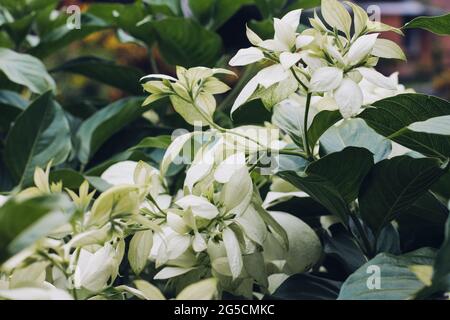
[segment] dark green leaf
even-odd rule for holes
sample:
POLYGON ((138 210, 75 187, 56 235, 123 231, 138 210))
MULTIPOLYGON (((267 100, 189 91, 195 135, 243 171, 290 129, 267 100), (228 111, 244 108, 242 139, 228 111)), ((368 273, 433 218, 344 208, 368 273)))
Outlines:
POLYGON ((290 300, 334 300, 337 298, 342 282, 331 280, 324 277, 306 273, 307 274, 296 274, 291 276, 282 283, 271 296, 271 298, 290 300))
POLYGON ((429 192, 428 192, 414 202, 412 206, 396 219, 398 226, 402 248, 405 251, 415 250, 423 246, 439 248, 444 238, 444 226, 448 216, 448 209, 441 203, 429 192))
POLYGON ((50 161, 55 165, 62 163, 67 157, 71 150, 70 127, 62 109, 57 102, 54 101, 51 93, 47 92, 31 103, 29 107, 19 116, 10 130, 6 141, 5 154, 6 163, 15 181, 23 186, 29 185, 32 179, 35 168, 40 167, 44 168, 50 161))
POLYGON ((88 13, 100 18, 107 23, 126 32, 133 37, 142 41, 150 48, 156 38, 152 29, 152 28, 150 19, 144 20, 148 17, 148 13, 145 7, 141 2, 138 1, 132 4, 108 3, 93 3, 89 5, 88 13))
POLYGON ((35 242, 60 226, 68 222, 74 212, 74 207, 66 195, 48 195, 37 197, 22 201, 18 201, 14 199, 7 201, 0 209, 0 262, 2 262, 35 242))
POLYGON ((79 159, 83 164, 87 164, 92 155, 99 149, 101 145, 115 133, 132 121, 136 119, 144 112, 149 109, 141 106, 143 101, 141 98, 126 98, 117 101, 100 110, 83 122, 78 131, 76 136, 77 146, 77 154, 79 159))
POLYGON ((361 183, 366 175, 370 170, 373 164, 373 156, 368 150, 360 148, 348 147, 340 152, 333 153, 322 158, 312 163, 306 168, 305 172, 296 173, 291 171, 281 172, 278 175, 303 191, 304 191, 334 214, 338 215, 345 223, 347 221, 349 212, 348 203, 356 198, 361 183))
POLYGON ((342 224, 335 224, 329 227, 330 235, 326 232, 323 236, 324 251, 327 256, 338 261, 347 274, 352 273, 367 261, 367 260, 354 238, 344 227, 342 224))
POLYGON ((271 18, 278 15, 283 8, 287 2, 287 0, 255 0, 255 3, 259 10, 261 14, 264 18, 271 18))
POLYGON ((326 154, 339 151, 348 146, 360 147, 370 150, 374 155, 374 161, 377 162, 387 157, 391 151, 391 142, 382 136, 378 134, 372 129, 361 119, 348 119, 336 126, 332 126, 324 133, 320 139, 320 143, 326 154))
POLYGON ((372 107, 366 109, 359 116, 365 120, 367 124, 380 134, 386 137, 392 136, 392 140, 406 147, 419 152, 427 156, 438 157, 445 159, 450 155, 450 137, 410 131, 407 127, 414 122, 424 121, 430 118, 447 115, 450 115, 450 103, 444 100, 431 96, 419 94, 403 94, 380 100, 374 103, 372 107))
POLYGON ((17 117, 26 107, 28 105, 28 101, 24 100, 21 96, 16 93, 12 91, 4 90, 0 90, 0 111, 1 115, 0 120, 0 131, 7 132, 9 129, 12 123, 17 117))
MULTIPOLYGON (((332 126, 337 122, 343 118, 338 110, 332 111, 327 110, 323 110, 316 115, 313 120, 308 130, 308 138, 310 146, 314 146, 322 135, 332 126)), ((339 151, 338 149, 334 151, 339 151)))
POLYGON ((400 256, 383 253, 380 254, 362 266, 345 281, 341 289, 338 299, 343 300, 400 300, 412 298, 416 292, 422 288, 423 284, 419 281, 414 273, 408 267, 415 265, 432 265, 435 255, 435 251, 429 248, 423 248, 400 256), (372 284, 372 279, 379 275, 380 277, 380 288, 369 288, 368 284, 372 284), (379 270, 379 274, 375 273, 379 270))
POLYGON ((29 51, 30 54, 42 58, 57 52, 66 46, 75 41, 81 40, 87 36, 95 32, 107 29, 107 28, 111 26, 101 19, 92 15, 86 13, 81 15, 81 29, 70 29, 67 23, 65 23, 48 33, 44 35, 39 43, 36 47, 32 47, 29 51))
POLYGON ((54 170, 50 172, 49 182, 56 182, 54 183, 62 182, 64 188, 73 189, 78 189, 85 179, 82 174, 78 172, 71 169, 57 169, 59 170, 54 170))
POLYGON ((255 0, 236 0, 232 1, 226 0, 205 0, 201 1, 195 0, 190 0, 189 5, 192 11, 198 20, 202 23, 214 30, 219 28, 240 9, 243 5, 252 4, 255 0))
POLYGON ((450 13, 439 16, 432 16, 430 17, 422 16, 414 18, 414 19, 406 24, 403 28, 406 29, 415 28, 419 28, 427 30, 436 34, 443 35, 450 35, 450 13))
POLYGON ((445 172, 439 160, 428 158, 415 159, 408 156, 401 156, 390 159, 384 160, 375 165, 364 181, 359 194, 359 202, 362 218, 372 229, 377 236, 382 228, 398 216, 410 208, 414 201, 426 193, 430 186, 442 176, 445 172))
POLYGON ((212 67, 220 57, 222 52, 222 43, 219 35, 204 28, 194 21, 181 18, 167 18, 153 23, 155 29, 158 35, 159 46, 165 59, 172 65, 180 65, 186 67, 191 67, 200 65, 212 67))
POLYGON ((66 72, 78 74, 85 76, 89 78, 112 86, 118 88, 136 95, 142 94, 143 92, 141 85, 139 83, 140 78, 145 75, 140 70, 132 67, 114 64, 114 62, 95 57, 80 57, 66 62, 55 69, 51 72, 66 72))
POLYGON ((0 71, 2 71, 10 81, 25 86, 33 92, 36 93, 43 93, 48 90, 55 90, 55 83, 51 76, 48 74, 44 65, 39 59, 27 54, 21 54, 5 48, 0 48, 0 71))
POLYGON ((130 151, 138 149, 155 148, 163 149, 167 149, 171 142, 171 137, 167 135, 163 135, 165 136, 151 137, 147 137, 142 140, 135 146, 131 148, 130 147, 130 151))

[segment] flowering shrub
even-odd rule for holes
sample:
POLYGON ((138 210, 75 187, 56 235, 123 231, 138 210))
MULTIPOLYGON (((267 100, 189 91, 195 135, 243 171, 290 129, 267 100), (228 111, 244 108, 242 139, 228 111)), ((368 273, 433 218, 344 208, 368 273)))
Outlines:
MULTIPOLYGON (((52 164, 23 173, 18 168, 14 174, 21 175, 19 188, 1 198, 0 217, 0 297, 7 299, 166 299, 216 299, 228 294, 250 298, 376 299, 438 298, 449 291, 450 221, 445 203, 448 199, 448 165, 450 153, 450 107, 448 102, 435 97, 415 93, 399 84, 396 73, 386 76, 375 70, 379 59, 407 59, 397 43, 380 37, 381 33, 391 31, 401 34, 403 30, 370 20, 363 8, 346 1, 351 13, 337 0, 321 0, 321 18, 316 12, 309 20, 310 28, 300 26, 301 9, 290 11, 281 18, 273 18, 274 38, 264 40, 247 26, 247 36, 252 46, 238 51, 228 63, 233 67, 256 64, 259 70, 239 92, 231 109, 231 115, 251 100, 259 99, 272 114, 271 122, 261 126, 249 125, 225 128, 216 119, 216 96, 231 90, 222 77, 236 75, 228 69, 177 66, 176 77, 154 73, 142 78, 143 89, 150 94, 142 105, 149 106, 168 98, 175 111, 196 130, 175 135, 169 143, 165 137, 149 137, 138 147, 166 149, 158 164, 130 159, 113 161, 104 166, 99 177, 84 175, 77 189, 51 177, 52 164), (436 239, 420 241, 414 235, 422 223, 436 232, 436 239), (381 268, 383 286, 377 287, 378 280, 366 272, 373 266, 381 268), (304 283, 322 283, 313 292, 302 292, 304 283), (411 283, 407 288, 390 280, 406 276, 411 283), (182 180, 174 178, 186 167, 182 180), (26 179, 33 180, 34 186, 26 187, 26 179)), ((10 136, 19 135, 19 129, 34 115, 25 115, 18 119, 10 136)), ((61 163, 71 149, 60 152, 54 147, 52 157, 55 164, 61 163)), ((49 104, 50 94, 45 94, 32 103, 30 109, 49 104)), ((87 158, 94 142, 80 142, 87 158)))

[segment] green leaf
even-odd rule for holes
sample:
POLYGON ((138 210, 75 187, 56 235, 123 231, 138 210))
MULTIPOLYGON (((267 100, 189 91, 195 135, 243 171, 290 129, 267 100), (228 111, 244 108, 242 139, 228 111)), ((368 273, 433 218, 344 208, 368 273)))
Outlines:
POLYGON ((240 9, 244 5, 252 4, 255 0, 236 0, 232 1, 226 0, 205 0, 207 1, 189 0, 189 6, 192 11, 197 19, 203 24, 207 26, 213 30, 217 30, 219 28, 240 9))
POLYGON ((382 228, 395 218, 409 209, 416 199, 425 194, 432 184, 438 180, 445 172, 440 161, 436 159, 427 158, 415 159, 408 156, 401 156, 390 159, 384 160, 376 164, 364 181, 359 194, 359 204, 362 218, 372 229, 377 236, 382 228))
POLYGON ((314 146, 322 135, 332 126, 337 122, 343 118, 338 110, 331 111, 327 110, 323 110, 316 115, 313 120, 308 130, 308 138, 310 146, 314 146))
POLYGON ((10 81, 27 87, 32 92, 41 94, 49 90, 55 90, 55 83, 51 76, 48 74, 44 65, 39 59, 27 54, 21 54, 5 48, 0 48, 0 71, 2 71, 10 81))
POLYGON ((55 183, 62 182, 64 188, 66 188, 74 190, 79 188, 82 183, 86 180, 83 175, 78 172, 71 169, 57 169, 59 170, 54 170, 50 172, 49 181, 50 183, 54 182, 55 183))
POLYGON ((133 37, 143 41, 149 48, 154 43, 155 37, 151 24, 147 10, 143 3, 138 1, 132 4, 108 3, 93 3, 89 5, 88 13, 97 17, 114 27, 124 31, 133 37))
POLYGON ((278 175, 303 191, 307 193, 331 212, 341 218, 343 222, 346 222, 349 214, 348 203, 355 199, 358 193, 360 185, 366 175, 370 170, 373 165, 373 156, 368 150, 360 148, 348 147, 341 151, 330 154, 312 163, 306 168, 305 172, 296 173, 291 171, 281 172, 278 175))
POLYGON ((332 126, 324 133, 320 139, 321 146, 326 154, 339 151, 349 146, 359 147, 367 149, 373 153, 375 163, 380 161, 388 156, 391 151, 391 144, 389 140, 378 134, 372 129, 361 119, 348 119, 336 126, 332 126))
POLYGON ((433 277, 432 281, 434 286, 446 291, 450 290, 450 216, 447 220, 445 227, 445 239, 441 247, 437 253, 434 265, 434 270, 433 277))
POLYGON ((54 69, 50 72, 65 72, 79 74, 91 79, 104 83, 136 95, 139 95, 143 93, 142 87, 139 83, 140 78, 144 76, 143 72, 133 67, 118 65, 113 62, 96 57, 88 56, 90 57, 81 57, 68 61, 54 69))
POLYGON ((175 15, 177 16, 182 15, 181 8, 181 1, 179 0, 144 0, 144 3, 148 4, 150 6, 152 13, 156 14, 158 13, 162 13, 166 15, 175 15))
POLYGON ((0 132, 7 132, 9 129, 11 124, 17 117, 26 107, 28 105, 28 101, 24 100, 21 96, 16 93, 12 91, 4 90, 0 90, 0 112, 2 116, 0 118, 0 132))
POLYGON ((427 120, 413 123, 408 126, 408 129, 414 131, 419 132, 423 132, 432 134, 445 135, 450 135, 450 115, 446 116, 443 116, 431 118, 427 120))
POLYGON ((171 142, 171 136, 167 135, 161 135, 163 136, 151 137, 147 137, 143 139, 135 146, 129 149, 131 151, 139 149, 153 148, 166 149, 168 148, 171 142))
POLYGON ((29 107, 17 118, 6 139, 5 156, 5 160, 14 180, 22 186, 26 186, 31 183, 34 171, 36 167, 45 167, 51 160, 53 165, 57 165, 65 161, 71 150, 71 145, 70 130, 68 122, 60 105, 54 101, 51 93, 47 92, 31 103, 29 107))
POLYGON ((31 48, 28 52, 32 55, 42 58, 55 53, 66 46, 75 41, 81 40, 91 34, 98 31, 105 30, 111 26, 101 19, 93 15, 85 13, 81 15, 81 29, 71 29, 66 22, 50 32, 42 36, 41 40, 37 46, 31 48))
POLYGON ((316 275, 307 273, 303 274, 295 274, 286 279, 275 291, 270 297, 285 300, 335 300, 337 297, 342 283, 316 275))
POLYGON ((35 14, 36 13, 32 12, 28 15, 18 19, 11 22, 5 23, 3 26, 13 40, 17 49, 20 46, 29 32, 32 24, 35 18, 35 14))
POLYGON ((287 2, 287 0, 255 0, 255 3, 261 14, 264 18, 271 18, 274 16, 278 16, 278 15, 287 2))
POLYGON ((341 300, 402 300, 412 298, 416 292, 423 287, 422 283, 408 267, 415 265, 432 265, 435 255, 435 251, 429 248, 424 248, 399 256, 383 253, 380 254, 362 266, 345 281, 341 289, 338 299, 341 300), (372 284, 372 279, 377 276, 376 270, 380 270, 380 289, 370 289, 368 284, 372 284))
POLYGON ((202 26, 191 20, 180 18, 167 18, 162 20, 153 22, 153 25, 157 33, 159 46, 162 53, 167 62, 173 65, 180 65, 186 67, 191 67, 200 65, 210 67, 214 66, 222 54, 222 42, 219 35, 202 27, 202 26))
POLYGON ((144 112, 149 109, 141 107, 143 99, 139 98, 126 98, 117 101, 96 112, 82 123, 76 135, 77 149, 77 154, 78 158, 83 164, 87 164, 89 160, 105 141, 107 141, 112 135, 131 122, 139 117, 144 112))
POLYGON ((68 222, 74 212, 74 207, 66 195, 51 195, 41 196, 22 201, 19 201, 13 198, 5 203, 0 209, 0 262, 2 262, 35 242, 60 226, 68 222))
POLYGON ((449 215, 448 210, 431 192, 428 192, 414 202, 412 206, 396 219, 396 223, 398 224, 398 229, 403 250, 414 250, 421 247, 427 246, 436 248, 440 246, 444 238, 444 225, 449 215))
POLYGON ((419 94, 402 94, 396 96, 380 100, 374 103, 372 107, 366 109, 359 115, 371 127, 377 132, 406 147, 419 152, 427 156, 438 157, 445 159, 450 155, 450 137, 410 131, 407 127, 411 124, 415 122, 428 120, 429 118, 450 115, 450 102, 435 97, 419 94))
POLYGON ((342 268, 343 268, 347 275, 352 273, 367 261, 367 259, 355 239, 355 237, 341 224, 337 223, 329 226, 329 232, 322 235, 324 251, 327 257, 337 261, 342 268))
POLYGON ((289 11, 302 8, 303 9, 308 9, 316 7, 319 7, 321 3, 321 0, 294 0, 288 7, 286 11, 289 11))
POLYGON ((435 16, 429 17, 423 16, 417 17, 410 21, 403 27, 404 29, 419 28, 427 30, 436 34, 443 35, 450 35, 450 13, 439 16, 435 16))

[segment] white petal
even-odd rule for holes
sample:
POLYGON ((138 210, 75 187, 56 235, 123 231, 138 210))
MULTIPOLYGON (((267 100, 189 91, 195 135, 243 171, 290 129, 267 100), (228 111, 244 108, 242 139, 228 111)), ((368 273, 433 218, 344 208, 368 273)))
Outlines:
POLYGON ((211 170, 214 164, 214 160, 213 153, 215 149, 211 150, 205 151, 201 149, 193 163, 187 171, 185 180, 184 184, 191 192, 195 183, 204 178, 211 170))
POLYGON ((227 183, 235 172, 244 166, 245 166, 245 153, 239 152, 230 156, 220 163, 214 173, 214 179, 220 183, 227 183))
POLYGON ((237 97, 233 105, 230 113, 231 115, 242 105, 248 100, 255 91, 257 88, 259 83, 258 76, 257 74, 255 77, 254 77, 246 84, 237 97))
POLYGON ((191 267, 191 268, 172 267, 166 267, 161 270, 161 271, 157 273, 154 277, 155 280, 167 279, 182 275, 196 268, 191 267))
POLYGON ((286 46, 287 50, 290 50, 293 45, 295 44, 296 36, 296 30, 292 28, 292 26, 281 20, 276 18, 274 18, 274 26, 275 34, 274 38, 282 43, 286 46))
POLYGON ((234 173, 227 183, 224 186, 220 194, 221 202, 223 203, 224 207, 227 212, 231 212, 236 215, 239 215, 244 212, 247 208, 251 200, 252 196, 253 188, 253 184, 247 168, 246 167, 242 167, 234 173))
POLYGON ((145 76, 140 79, 140 81, 144 80, 145 79, 154 79, 152 78, 160 79, 164 79, 173 81, 177 81, 177 79, 173 77, 163 74, 151 74, 146 76, 145 76))
POLYGON ((209 220, 214 218, 219 214, 218 209, 205 198, 197 196, 192 195, 188 195, 176 201, 176 204, 185 209, 190 208, 195 216, 201 217, 209 220))
POLYGON ((299 49, 304 47, 308 45, 313 41, 314 41, 314 37, 309 35, 299 35, 296 39, 296 48, 299 49))
POLYGON ((257 75, 259 83, 266 88, 287 78, 289 74, 289 72, 285 70, 281 64, 275 64, 259 71, 257 75))
POLYGON ((277 52, 289 51, 290 50, 289 46, 280 40, 278 39, 270 39, 262 41, 259 45, 259 47, 272 51, 277 52))
POLYGON ((257 62, 264 58, 264 54, 263 53, 260 49, 253 47, 248 47, 250 48, 240 49, 234 57, 229 61, 229 65, 232 66, 242 66, 257 62))
POLYGON ((280 62, 284 69, 288 70, 289 69, 298 62, 301 58, 301 57, 300 53, 296 53, 284 52, 280 54, 280 62))
POLYGON ((329 45, 326 45, 326 49, 327 51, 330 55, 333 58, 339 63, 344 64, 344 60, 341 54, 336 48, 335 46, 331 45, 327 44, 329 45))
POLYGON ((251 44, 258 46, 263 40, 252 30, 246 25, 246 33, 247 37, 251 44))
POLYGON ((335 100, 343 117, 348 118, 353 116, 357 114, 362 106, 363 98, 362 92, 359 86, 351 79, 346 78, 342 80, 341 85, 335 90, 334 95, 335 100))
POLYGON ((132 161, 123 161, 115 164, 111 166, 102 173, 101 178, 113 186, 125 184, 134 184, 134 178, 133 180, 134 173, 138 162, 132 161))
POLYGON ((347 36, 350 32, 351 22, 351 16, 340 2, 335 0, 321 0, 321 12, 324 19, 331 27, 335 27, 339 30, 347 34, 347 36))
POLYGON ((374 47, 376 41, 379 34, 375 33, 376 34, 371 34, 362 36, 357 39, 351 46, 347 55, 346 56, 346 61, 352 65, 356 64, 366 57, 370 53, 371 53, 374 47))
POLYGON ((294 31, 296 31, 298 27, 300 22, 300 18, 302 11, 302 9, 298 9, 289 12, 282 17, 281 20, 284 23, 288 24, 294 31))
POLYGON ((226 227, 223 231, 223 240, 227 255, 227 258, 232 275, 233 279, 238 278, 242 270, 243 266, 243 262, 238 239, 232 230, 226 227))
POLYGON ((195 233, 193 241, 192 246, 195 252, 199 252, 203 251, 207 249, 207 245, 205 240, 200 233, 196 232, 195 233))
POLYGON ((354 26, 355 32, 354 30, 355 35, 359 35, 366 26, 367 23, 369 19, 367 14, 366 11, 359 6, 349 1, 344 2, 351 7, 353 12, 354 18, 354 26))
POLYGON ((342 80, 343 76, 343 72, 341 69, 333 67, 323 67, 316 70, 312 75, 310 83, 310 90, 317 92, 323 92, 332 90, 338 87, 342 80))
POLYGON ((170 145, 167 149, 164 155, 163 159, 161 163, 160 168, 161 175, 165 175, 165 174, 171 163, 179 154, 183 148, 185 143, 193 136, 193 133, 187 133, 177 137, 170 145))
POLYGON ((379 87, 387 89, 394 90, 397 88, 396 83, 390 78, 383 75, 374 69, 365 67, 361 67, 359 68, 355 69, 359 71, 364 78, 373 84, 379 87))
POLYGON ((303 60, 312 71, 314 71, 322 67, 326 66, 326 63, 321 59, 311 54, 310 52, 306 51, 305 51, 300 52, 300 53, 303 60))
POLYGON ((406 60, 406 59, 405 55, 400 47, 394 42, 390 40, 384 39, 377 39, 375 43, 374 47, 372 51, 372 55, 383 58, 395 59, 406 60))

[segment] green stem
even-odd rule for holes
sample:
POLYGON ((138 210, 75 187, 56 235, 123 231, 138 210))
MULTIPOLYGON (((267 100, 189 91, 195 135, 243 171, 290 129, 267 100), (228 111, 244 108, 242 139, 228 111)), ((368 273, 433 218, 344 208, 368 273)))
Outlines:
POLYGON ((299 77, 298 77, 293 68, 290 69, 294 77, 301 86, 307 91, 308 91, 308 87, 303 83, 299 77))
POLYGON ((372 258, 373 254, 373 251, 370 243, 362 225, 359 219, 355 214, 351 214, 351 217, 354 222, 357 229, 360 237, 362 240, 363 247, 366 254, 369 258, 372 258))
POLYGON ((313 157, 310 149, 308 135, 308 119, 312 93, 307 93, 305 111, 303 129, 303 143, 306 154, 308 159, 313 160, 313 157))

